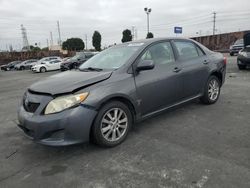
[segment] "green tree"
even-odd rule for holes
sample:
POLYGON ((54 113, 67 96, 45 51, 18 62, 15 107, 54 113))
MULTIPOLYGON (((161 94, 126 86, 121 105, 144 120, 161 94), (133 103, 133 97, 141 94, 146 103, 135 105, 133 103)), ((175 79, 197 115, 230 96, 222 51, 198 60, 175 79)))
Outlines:
POLYGON ((149 32, 147 35, 146 39, 153 38, 154 38, 154 36, 152 32, 149 32))
POLYGON ((94 50, 101 51, 101 38, 102 40, 101 35, 98 31, 94 31, 92 38, 92 44, 95 48, 96 49, 94 50))
POLYGON ((49 48, 47 47, 45 47, 40 50, 44 51, 49 51, 49 48))
POLYGON ((41 49, 37 46, 30 45, 30 51, 41 51, 41 49))
POLYGON ((62 43, 62 46, 63 50, 77 51, 84 50, 85 46, 85 45, 82 39, 78 38, 71 38, 69 39, 68 39, 62 43))
POLYGON ((128 29, 127 29, 122 32, 123 36, 121 42, 122 40, 122 43, 130 41, 132 41, 132 35, 130 30, 128 29))

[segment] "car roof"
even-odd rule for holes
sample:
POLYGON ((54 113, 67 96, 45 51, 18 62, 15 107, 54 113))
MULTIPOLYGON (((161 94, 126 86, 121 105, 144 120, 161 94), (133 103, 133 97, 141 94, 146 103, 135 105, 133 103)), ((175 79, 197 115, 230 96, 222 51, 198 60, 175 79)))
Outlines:
POLYGON ((148 45, 152 43, 160 41, 175 40, 183 40, 190 41, 194 41, 194 40, 182 37, 163 37, 161 38, 157 38, 143 39, 139 40, 131 41, 124 43, 118 44, 115 46, 125 45, 130 44, 143 43, 143 45, 148 45))
POLYGON ((213 53, 213 51, 212 51, 200 43, 199 43, 196 41, 192 39, 181 37, 167 37, 163 38, 157 38, 145 39, 133 41, 128 42, 115 45, 110 48, 115 48, 117 45, 117 47, 122 46, 131 45, 131 46, 135 45, 135 46, 140 43, 142 43, 139 45, 143 48, 153 43, 158 42, 164 41, 177 40, 182 40, 192 42, 199 46, 206 54, 211 53, 213 53))

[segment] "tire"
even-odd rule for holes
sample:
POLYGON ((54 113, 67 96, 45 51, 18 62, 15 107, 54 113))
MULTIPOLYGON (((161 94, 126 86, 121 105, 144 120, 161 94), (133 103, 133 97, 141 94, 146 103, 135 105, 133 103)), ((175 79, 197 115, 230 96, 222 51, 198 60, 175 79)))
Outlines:
POLYGON ((246 66, 244 65, 238 65, 239 70, 245 70, 246 68, 246 66))
POLYGON ((25 67, 21 66, 20 69, 21 70, 25 70, 25 67))
POLYGON ((45 73, 46 72, 46 68, 45 67, 41 67, 40 70, 41 73, 45 73))
POLYGON ((234 56, 234 53, 232 52, 230 52, 230 56, 234 56))
POLYGON ((213 76, 210 76, 206 84, 204 94, 200 99, 202 103, 210 105, 211 104, 212 104, 216 103, 219 98, 220 94, 221 83, 217 76, 211 75, 213 76))
POLYGON ((118 145, 122 143, 126 138, 131 126, 132 126, 132 115, 129 109, 124 103, 117 101, 113 101, 104 105, 99 111, 97 117, 96 117, 92 126, 91 133, 91 138, 94 143, 101 146, 106 147, 113 147, 118 145), (110 116, 111 117, 115 118, 115 110, 117 115, 116 114, 117 119, 115 120, 111 120, 110 116), (119 123, 118 119, 119 120, 122 121, 123 119, 123 122, 119 123))

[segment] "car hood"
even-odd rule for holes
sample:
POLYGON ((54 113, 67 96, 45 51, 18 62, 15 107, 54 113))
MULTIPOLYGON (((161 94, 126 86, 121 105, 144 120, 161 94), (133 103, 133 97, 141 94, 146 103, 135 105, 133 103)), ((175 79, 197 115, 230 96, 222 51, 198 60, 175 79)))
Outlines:
POLYGON ((244 46, 244 44, 235 44, 237 45, 232 45, 232 48, 243 48, 244 46))
POLYGON ((50 63, 45 63, 44 62, 40 63, 38 65, 38 63, 33 65, 32 67, 39 67, 48 65, 50 63))
POLYGON ((66 61, 61 64, 68 64, 77 62, 79 61, 75 60, 70 59, 66 61))
POLYGON ((32 66, 39 64, 37 63, 39 62, 34 62, 29 64, 32 66))
POLYGON ((78 71, 68 71, 51 76, 45 79, 35 83, 28 88, 30 90, 35 92, 53 95, 58 95, 66 93, 71 93, 75 92, 79 89, 89 86, 107 79, 111 76, 112 72, 113 71, 105 72, 92 72, 94 71, 89 72, 85 72, 77 70, 78 71))

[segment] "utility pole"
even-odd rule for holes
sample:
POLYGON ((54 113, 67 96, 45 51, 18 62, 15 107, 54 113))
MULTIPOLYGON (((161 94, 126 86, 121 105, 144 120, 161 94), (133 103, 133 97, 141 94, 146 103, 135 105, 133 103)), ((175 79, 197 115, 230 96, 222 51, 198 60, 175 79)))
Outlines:
POLYGON ((60 47, 62 45, 61 42, 61 35, 60 28, 59 21, 57 21, 57 25, 58 31, 59 39, 58 43, 60 47))
POLYGON ((149 32, 149 14, 151 13, 152 9, 150 8, 145 7, 144 10, 147 15, 147 35, 149 32))
POLYGON ((132 41, 136 40, 135 39, 135 26, 132 26, 132 41))
POLYGON ((216 29, 216 12, 213 12, 213 35, 215 35, 216 29))
POLYGON ((46 39, 47 45, 48 51, 49 49, 49 41, 50 40, 46 39))
POLYGON ((53 46, 53 36, 51 31, 50 34, 50 45, 53 46))
POLYGON ((87 34, 85 34, 85 38, 86 46, 86 51, 88 49, 87 46, 88 39, 87 38, 87 34))
POLYGON ((23 48, 28 50, 29 52, 30 48, 28 41, 26 28, 22 25, 24 24, 21 24, 21 30, 23 42, 23 48))
POLYGON ((135 40, 137 40, 137 29, 135 27, 135 40))

